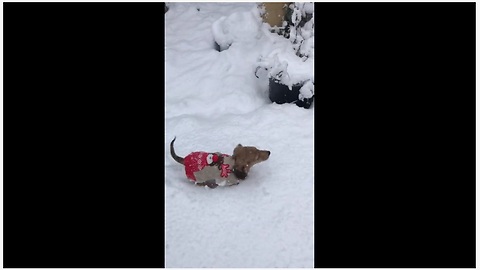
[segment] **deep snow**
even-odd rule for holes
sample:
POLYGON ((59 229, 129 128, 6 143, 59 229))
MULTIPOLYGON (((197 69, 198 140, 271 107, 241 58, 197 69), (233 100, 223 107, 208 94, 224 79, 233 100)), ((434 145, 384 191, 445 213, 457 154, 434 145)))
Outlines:
MULTIPOLYGON (((166 78, 165 109, 165 128, 166 132, 165 151, 165 265, 170 268, 191 267, 201 268, 234 267, 313 267, 313 115, 314 105, 309 109, 304 109, 292 104, 274 104, 269 101, 267 71, 256 78, 254 74, 259 62, 274 56, 287 61, 292 80, 313 79, 313 61, 304 62, 293 54, 292 44, 288 39, 268 31, 268 26, 260 21, 255 3, 168 3, 169 10, 165 15, 165 73, 166 78), (221 152, 231 154, 237 144, 249 145, 271 151, 270 159, 253 167, 247 179, 236 186, 211 189, 195 186, 186 178, 183 166, 175 162, 170 156, 169 143, 176 135, 175 150, 178 155, 184 156, 193 151, 221 152), (221 52, 215 51, 215 40, 229 48, 221 52)), ((311 85, 302 91, 307 95, 311 85)))

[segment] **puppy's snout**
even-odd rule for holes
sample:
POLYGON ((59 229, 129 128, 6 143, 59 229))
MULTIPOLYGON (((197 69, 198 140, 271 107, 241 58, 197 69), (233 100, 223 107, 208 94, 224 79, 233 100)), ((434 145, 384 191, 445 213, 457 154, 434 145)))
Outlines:
POLYGON ((247 177, 247 173, 244 172, 239 170, 234 170, 234 175, 238 178, 242 180, 243 180, 247 177))
POLYGON ((267 152, 269 157, 271 152, 269 151, 268 151, 267 152))

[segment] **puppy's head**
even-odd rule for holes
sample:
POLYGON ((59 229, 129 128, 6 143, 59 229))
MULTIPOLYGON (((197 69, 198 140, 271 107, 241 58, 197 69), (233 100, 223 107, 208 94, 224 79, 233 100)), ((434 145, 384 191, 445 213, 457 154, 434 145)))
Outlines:
POLYGON ((234 169, 234 173, 238 179, 245 179, 249 172, 252 166, 268 159, 270 155, 270 151, 264 150, 260 150, 255 147, 247 146, 243 146, 240 144, 238 144, 233 153, 233 157, 235 161, 234 169))

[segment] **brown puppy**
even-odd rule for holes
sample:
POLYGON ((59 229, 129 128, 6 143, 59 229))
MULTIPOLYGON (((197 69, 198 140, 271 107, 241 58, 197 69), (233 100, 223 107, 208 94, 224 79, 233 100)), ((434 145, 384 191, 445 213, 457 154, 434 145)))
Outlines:
POLYGON ((270 151, 264 150, 260 150, 255 147, 249 146, 243 146, 239 143, 234 150, 234 152, 232 156, 235 161, 234 168, 234 173, 237 178, 241 179, 245 179, 249 172, 252 166, 268 159, 270 155, 270 151))
POLYGON ((219 185, 235 185, 239 183, 239 179, 244 180, 247 176, 249 171, 252 166, 260 162, 267 160, 271 151, 259 150, 254 147, 245 147, 240 144, 234 149, 234 155, 230 156, 226 154, 201 152, 193 152, 183 158, 175 154, 174 145, 175 137, 170 144, 170 151, 174 160, 185 166, 185 170, 187 177, 198 185, 207 185, 212 188, 214 188, 219 185))

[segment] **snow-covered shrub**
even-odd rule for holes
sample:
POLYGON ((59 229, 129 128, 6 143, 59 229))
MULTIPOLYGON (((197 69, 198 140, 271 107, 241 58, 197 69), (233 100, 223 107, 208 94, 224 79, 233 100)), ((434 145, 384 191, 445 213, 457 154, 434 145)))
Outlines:
POLYGON ((287 86, 291 90, 293 85, 302 85, 307 81, 313 81, 313 58, 307 59, 303 59, 297 56, 295 52, 291 47, 284 50, 278 49, 273 51, 266 56, 261 56, 258 60, 255 75, 259 78, 258 74, 267 74, 268 77, 273 79, 276 83, 280 83, 287 86), (259 70, 264 70, 267 72, 261 71, 259 70))
POLYGON ((287 85, 289 90, 296 89, 300 86, 298 97, 299 100, 308 100, 313 98, 314 94, 313 64, 314 40, 314 22, 313 18, 314 14, 313 3, 297 3, 290 4, 282 28, 271 28, 277 33, 282 35, 290 41, 295 55, 301 59, 301 62, 295 57, 288 56, 285 63, 276 59, 270 60, 270 77, 277 83, 287 85))
MULTIPOLYGON (((271 56, 266 58, 260 57, 255 74, 259 79, 259 70, 265 70, 267 75, 268 78, 272 79, 275 83, 279 83, 288 86, 291 90, 292 85, 289 73, 288 72, 288 62, 284 60, 280 60, 278 54, 276 53, 271 56)), ((261 73, 265 74, 265 72, 261 73)))
POLYGON ((313 48, 314 31, 313 8, 313 3, 303 3, 293 3, 289 5, 289 9, 286 15, 286 20, 284 23, 285 30, 284 32, 284 36, 289 39, 292 43, 296 52, 299 57, 306 58, 313 57, 313 48))

